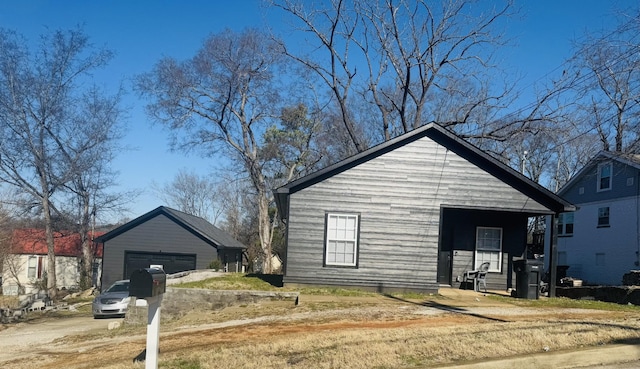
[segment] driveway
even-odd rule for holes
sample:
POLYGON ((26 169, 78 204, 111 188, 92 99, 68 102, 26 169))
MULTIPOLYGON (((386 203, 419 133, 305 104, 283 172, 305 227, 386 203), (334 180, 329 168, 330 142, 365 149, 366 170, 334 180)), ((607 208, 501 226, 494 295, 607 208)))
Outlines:
POLYGON ((0 331, 0 362, 28 357, 32 356, 32 351, 40 350, 46 347, 50 343, 57 339, 65 336, 97 330, 107 330, 110 323, 116 321, 122 321, 122 318, 112 319, 94 319, 91 317, 71 317, 67 318, 48 318, 38 319, 33 322, 26 322, 9 325, 8 328, 0 331))

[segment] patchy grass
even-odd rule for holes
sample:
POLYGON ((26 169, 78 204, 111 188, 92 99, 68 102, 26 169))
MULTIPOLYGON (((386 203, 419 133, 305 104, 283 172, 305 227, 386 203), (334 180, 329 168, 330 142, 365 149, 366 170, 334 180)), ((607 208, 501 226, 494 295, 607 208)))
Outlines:
MULTIPOLYGON (((381 293, 362 290, 354 288, 322 287, 285 288, 276 286, 278 279, 281 283, 281 276, 273 275, 264 275, 233 273, 225 273, 223 276, 215 277, 199 281, 181 283, 171 286, 179 288, 192 288, 216 290, 248 290, 271 291, 298 292, 302 295, 323 296, 357 297, 380 296, 381 293), (268 282, 271 279, 272 283, 268 282)), ((390 296, 401 299, 412 300, 436 299, 440 297, 439 295, 413 292, 401 292, 387 294, 390 296)))
POLYGON ((200 360, 192 358, 186 359, 179 358, 166 362, 159 362, 159 368, 178 369, 203 369, 204 367, 200 365, 200 360))
POLYGON ((313 288, 304 288, 296 289, 300 294, 307 295, 332 296, 354 297, 365 296, 375 296, 380 294, 371 292, 355 289, 337 288, 326 287, 328 288, 313 288))
MULTIPOLYGON (((160 368, 182 368, 186 369, 217 368, 224 362, 240 368, 308 368, 327 369, 338 368, 361 369, 421 368, 477 360, 518 356, 542 352, 564 350, 620 342, 632 343, 638 342, 639 332, 638 322, 602 321, 524 322, 488 322, 466 317, 464 321, 452 320, 447 324, 440 326, 424 319, 420 324, 409 322, 402 324, 391 322, 385 326, 381 325, 354 324, 345 320, 342 328, 336 324, 273 325, 256 325, 248 329, 236 328, 227 330, 209 331, 164 337, 160 344, 161 350, 160 368)), ((139 368, 118 360, 101 361, 104 369, 139 368)))
POLYGON ((198 281, 182 283, 174 285, 171 287, 186 288, 195 288, 217 290, 262 290, 266 291, 283 290, 280 288, 276 287, 256 276, 252 276, 239 273, 226 273, 225 275, 198 281))
POLYGON ((8 296, 0 295, 0 308, 5 308, 14 309, 18 307, 19 305, 19 300, 17 296, 8 296))

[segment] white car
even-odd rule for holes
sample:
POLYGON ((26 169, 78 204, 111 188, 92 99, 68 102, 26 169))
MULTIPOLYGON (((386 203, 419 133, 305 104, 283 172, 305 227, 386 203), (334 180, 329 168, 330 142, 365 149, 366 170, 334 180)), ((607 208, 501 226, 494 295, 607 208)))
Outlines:
POLYGON ((92 303, 92 310, 94 318, 119 316, 123 316, 126 314, 130 300, 129 293, 129 280, 120 280, 113 283, 109 288, 94 299, 92 303))

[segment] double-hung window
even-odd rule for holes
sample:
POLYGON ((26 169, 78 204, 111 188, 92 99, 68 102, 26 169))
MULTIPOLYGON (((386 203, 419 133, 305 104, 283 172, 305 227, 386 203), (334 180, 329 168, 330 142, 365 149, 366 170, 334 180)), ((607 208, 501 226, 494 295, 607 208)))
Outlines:
POLYGON ((359 215, 355 214, 329 213, 326 216, 326 233, 325 256, 325 265, 338 266, 348 266, 353 267, 357 266, 358 247, 359 215))
POLYGON ((611 161, 606 163, 602 163, 598 165, 597 172, 597 191, 601 191, 610 190, 612 187, 612 165, 611 161))
POLYGON ((476 253, 475 262, 476 268, 485 262, 490 262, 489 271, 492 272, 501 272, 502 228, 488 227, 477 227, 476 238, 476 253))
POLYGON ((557 221, 557 236, 569 236, 573 235, 574 223, 574 212, 569 212, 567 213, 559 213, 557 221))
POLYGON ((40 256, 29 256, 27 264, 27 277, 32 280, 35 279, 41 279, 43 275, 44 267, 44 257, 40 256))

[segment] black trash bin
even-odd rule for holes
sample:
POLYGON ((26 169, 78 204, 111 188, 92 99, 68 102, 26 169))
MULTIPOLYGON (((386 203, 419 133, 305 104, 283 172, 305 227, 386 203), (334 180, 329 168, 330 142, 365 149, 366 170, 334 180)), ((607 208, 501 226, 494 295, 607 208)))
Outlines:
POLYGON ((516 297, 528 299, 538 299, 539 297, 540 283, 543 270, 543 264, 541 261, 534 259, 518 259, 513 262, 514 271, 516 272, 516 297))
POLYGON ((558 286, 562 285, 562 279, 566 277, 567 277, 567 271, 569 267, 568 265, 557 265, 556 272, 556 286, 558 286))

